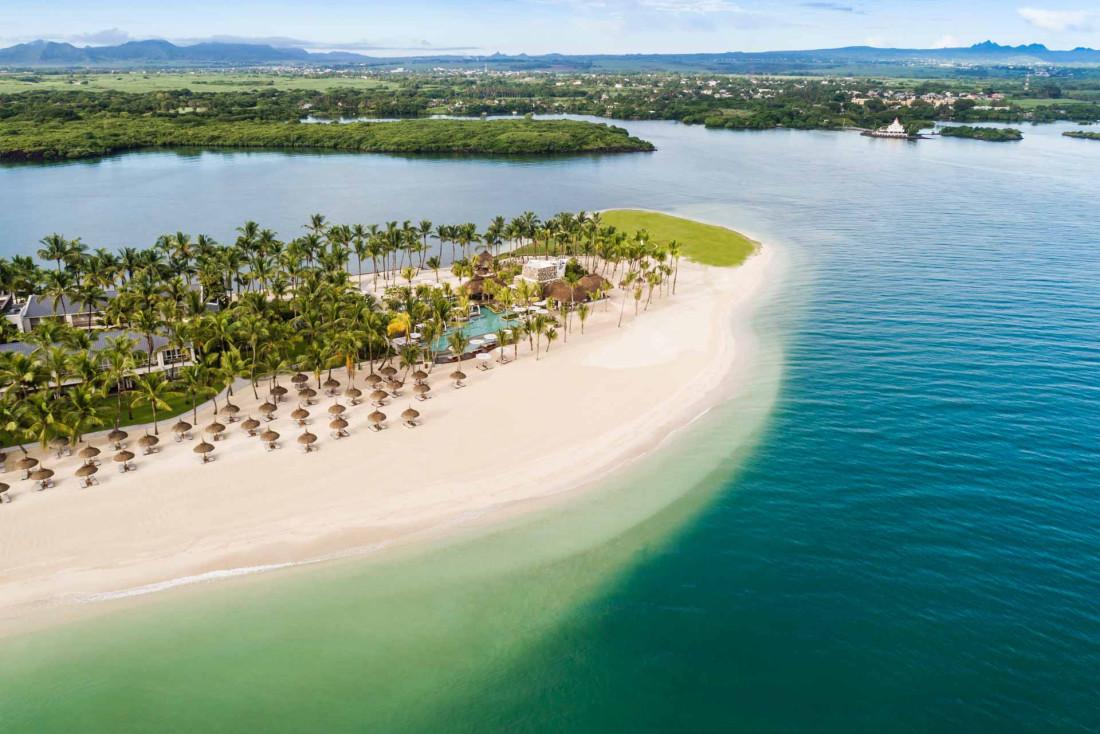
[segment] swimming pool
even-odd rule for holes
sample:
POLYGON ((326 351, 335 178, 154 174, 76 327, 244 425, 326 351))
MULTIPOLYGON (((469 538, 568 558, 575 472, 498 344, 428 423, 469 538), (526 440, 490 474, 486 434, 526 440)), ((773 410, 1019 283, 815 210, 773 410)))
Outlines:
POLYGON ((437 339, 433 345, 433 351, 437 353, 444 353, 448 351, 447 337, 459 329, 470 339, 477 338, 507 328, 514 323, 515 319, 506 318, 501 314, 486 307, 481 307, 479 315, 472 318, 458 329, 452 328, 445 331, 443 336, 437 339))

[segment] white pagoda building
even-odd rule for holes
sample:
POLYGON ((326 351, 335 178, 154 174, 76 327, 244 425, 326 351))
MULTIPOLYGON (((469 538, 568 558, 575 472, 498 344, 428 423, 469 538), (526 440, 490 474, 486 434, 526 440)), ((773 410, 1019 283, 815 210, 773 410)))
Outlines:
POLYGON ((874 137, 889 138, 908 139, 910 136, 898 117, 892 123, 884 127, 878 128, 869 134, 874 137))

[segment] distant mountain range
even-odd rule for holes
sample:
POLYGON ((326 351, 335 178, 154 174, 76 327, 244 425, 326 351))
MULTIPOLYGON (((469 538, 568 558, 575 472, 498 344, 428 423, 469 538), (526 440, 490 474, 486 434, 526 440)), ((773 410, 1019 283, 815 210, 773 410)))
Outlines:
POLYGON ((0 49, 0 64, 11 66, 45 66, 68 67, 131 65, 224 65, 342 63, 354 63, 368 58, 358 54, 338 52, 330 53, 311 53, 299 48, 278 48, 268 45, 237 43, 203 43, 183 46, 162 40, 133 41, 114 46, 94 46, 78 47, 71 44, 41 40, 0 49))
POLYGON ((483 65, 498 69, 615 71, 619 70, 701 70, 739 72, 825 71, 830 68, 882 65, 934 66, 945 64, 989 65, 1100 65, 1100 51, 1081 47, 1070 50, 1052 50, 1041 44, 1004 46, 988 41, 968 47, 928 49, 894 49, 865 46, 799 51, 735 52, 708 54, 544 55, 444 55, 391 58, 375 57, 349 52, 310 52, 303 49, 244 43, 203 43, 180 46, 164 40, 131 41, 120 45, 78 47, 68 43, 37 41, 0 49, 0 66, 11 68, 53 67, 58 68, 100 68, 298 65, 332 65, 405 66, 413 68, 432 66, 470 67, 483 65))

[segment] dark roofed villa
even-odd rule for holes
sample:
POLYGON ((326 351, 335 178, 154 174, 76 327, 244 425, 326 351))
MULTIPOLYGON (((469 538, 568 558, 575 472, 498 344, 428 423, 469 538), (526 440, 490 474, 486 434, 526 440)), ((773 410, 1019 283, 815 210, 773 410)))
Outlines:
POLYGON ((14 322, 21 332, 28 333, 45 320, 62 320, 76 328, 88 328, 102 325, 103 309, 111 298, 117 294, 113 291, 106 291, 106 298, 91 304, 86 304, 78 300, 69 298, 62 300, 35 294, 29 296, 18 312, 9 311, 8 318, 14 322))

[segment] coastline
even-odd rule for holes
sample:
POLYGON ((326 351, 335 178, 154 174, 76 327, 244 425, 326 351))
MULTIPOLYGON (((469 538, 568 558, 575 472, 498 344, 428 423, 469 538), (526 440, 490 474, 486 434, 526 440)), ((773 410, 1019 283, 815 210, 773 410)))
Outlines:
MULTIPOLYGON (((138 471, 121 476, 107 471, 101 486, 80 490, 65 459, 58 488, 36 494, 20 483, 15 501, 0 512, 0 551, 9 562, 0 580, 0 614, 9 635, 26 628, 41 611, 62 617, 93 602, 132 597, 189 584, 319 562, 446 537, 461 528, 481 528, 558 503, 598 485, 606 475, 648 453, 732 394, 754 356, 751 317, 776 271, 776 252, 769 244, 735 270, 681 264, 679 294, 657 301, 634 321, 629 304, 622 329, 616 329, 617 308, 597 306, 583 336, 576 329, 567 344, 558 343, 538 361, 521 347, 521 360, 473 375, 466 390, 453 390, 441 371, 432 375, 433 399, 417 405, 425 423, 411 432, 397 425, 376 435, 366 431, 367 404, 349 409, 352 437, 336 442, 323 434, 325 400, 313 407, 313 431, 323 435, 321 452, 305 456, 295 449, 290 421, 282 414, 272 426, 283 434, 284 449, 269 454, 232 423, 210 466, 201 466, 187 444, 166 443, 162 454, 138 459, 138 471)), ((234 397, 245 415, 256 404, 247 388, 234 397)), ((407 393, 384 409, 394 417, 409 402, 407 393)), ((199 426, 210 421, 209 407, 200 411, 199 426)), ((289 413, 293 401, 281 403, 279 414, 289 413)))

